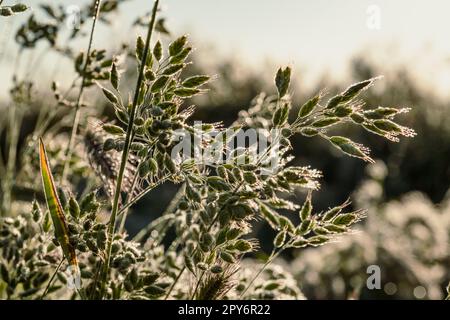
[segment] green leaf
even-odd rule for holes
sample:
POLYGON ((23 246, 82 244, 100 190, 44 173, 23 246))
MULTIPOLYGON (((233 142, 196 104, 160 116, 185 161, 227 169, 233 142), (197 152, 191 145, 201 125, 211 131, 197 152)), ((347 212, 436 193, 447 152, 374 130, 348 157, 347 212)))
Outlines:
POLYGON ((177 64, 183 62, 188 56, 192 50, 191 46, 186 48, 184 48, 179 54, 175 56, 170 58, 170 64, 177 64))
POLYGON ((184 261, 185 265, 190 272, 194 275, 196 275, 196 272, 193 260, 192 259, 188 254, 185 254, 184 257, 184 261))
POLYGON ((235 263, 235 259, 233 255, 230 253, 226 251, 222 251, 220 254, 221 259, 226 262, 231 264, 235 263))
POLYGON ((274 244, 276 248, 279 248, 283 246, 286 240, 287 231, 283 230, 279 232, 274 239, 274 244))
POLYGON ((226 233, 226 239, 228 240, 232 240, 236 239, 242 234, 242 230, 238 228, 230 228, 226 233))
POLYGON ((324 128, 332 125, 335 124, 341 120, 340 118, 336 117, 327 117, 329 118, 324 118, 316 121, 312 123, 312 126, 318 128, 324 128))
POLYGON ((336 107, 342 103, 343 103, 343 97, 341 95, 337 95, 333 97, 327 102, 326 109, 331 109, 336 107))
POLYGON ((351 119, 354 123, 358 124, 362 124, 366 120, 362 114, 357 112, 353 112, 350 116, 351 119))
POLYGON ((301 224, 298 227, 296 231, 297 235, 305 235, 309 233, 313 227, 314 225, 314 221, 310 219, 305 219, 307 220, 303 220, 301 224))
POLYGON ((279 218, 280 217, 278 213, 270 209, 270 208, 263 204, 260 204, 260 212, 263 217, 269 224, 272 228, 276 230, 277 229, 280 227, 280 223, 279 218))
POLYGON ((144 178, 148 175, 150 171, 149 164, 147 161, 144 161, 140 163, 138 167, 138 173, 140 178, 144 178))
POLYGON ((71 266, 77 271, 79 270, 77 258, 74 247, 72 245, 69 240, 70 235, 64 212, 58 196, 49 164, 44 144, 40 137, 39 155, 40 159, 40 167, 45 196, 47 204, 53 224, 55 232, 55 236, 62 248, 64 255, 71 266))
POLYGON ((84 55, 83 52, 79 52, 79 53, 75 59, 74 63, 75 65, 75 70, 79 73, 83 72, 82 71, 82 67, 84 59, 84 55))
POLYGON ((136 57, 139 62, 141 62, 144 53, 145 43, 142 37, 140 35, 137 39, 136 46, 136 57))
POLYGON ((164 75, 160 77, 152 84, 151 89, 150 89, 152 93, 155 93, 159 91, 165 86, 169 79, 169 77, 170 76, 164 75))
POLYGON ((210 176, 207 178, 207 182, 210 187, 216 190, 223 191, 229 190, 230 188, 229 186, 221 177, 217 176, 210 176))
POLYGON ((333 219, 332 223, 335 225, 342 225, 347 226, 351 224, 357 219, 357 215, 353 213, 342 213, 344 214, 340 214, 333 219))
POLYGON ((369 150, 365 147, 361 145, 356 143, 349 139, 345 137, 339 136, 333 136, 329 138, 329 139, 332 144, 341 150, 348 155, 362 159, 365 161, 373 163, 375 161, 368 156, 369 150))
POLYGON ((353 84, 346 89, 341 95, 342 97, 341 102, 347 102, 351 100, 364 90, 368 88, 376 79, 377 78, 372 78, 374 79, 370 79, 366 80, 353 84))
POLYGON ((156 59, 156 60, 160 61, 162 57, 162 46, 160 41, 157 41, 155 45, 153 50, 153 54, 156 59))
POLYGON ((308 244, 308 240, 305 239, 301 237, 298 238, 294 241, 293 241, 291 246, 295 248, 297 248, 306 247, 308 244))
POLYGON ((172 57, 177 55, 181 53, 184 47, 187 42, 187 38, 184 34, 184 36, 182 36, 177 39, 169 45, 169 53, 172 57))
POLYGON ((336 225, 332 224, 328 224, 324 226, 325 229, 333 233, 342 233, 347 231, 347 228, 344 226, 336 225))
POLYGON ((327 242, 330 239, 326 236, 320 235, 319 235, 308 238, 308 242, 310 245, 317 246, 321 245, 327 242))
POLYGON ((144 73, 145 78, 147 81, 151 81, 155 80, 156 77, 154 71, 150 69, 146 69, 144 73))
POLYGON ((194 95, 199 93, 200 91, 199 89, 191 88, 179 88, 174 90, 175 95, 185 98, 190 97, 194 95))
POLYGON ((283 126, 287 121, 288 120, 289 112, 289 104, 286 103, 281 107, 276 110, 273 116, 273 119, 272 119, 274 126, 279 127, 283 126))
POLYGON ((382 119, 378 120, 374 120, 373 123, 378 129, 388 132, 394 132, 398 133, 402 132, 402 130, 401 126, 390 120, 385 119, 382 119))
POLYGON ((311 193, 308 193, 307 197, 301 209, 299 214, 302 221, 309 219, 311 215, 312 210, 311 197, 311 193))
POLYGON ((120 76, 115 63, 113 63, 111 69, 110 77, 110 81, 113 87, 117 90, 119 85, 120 76))
POLYGON ((49 211, 46 211, 44 218, 42 222, 43 231, 46 233, 50 231, 51 225, 51 219, 49 211))
POLYGON ((279 94, 280 99, 281 98, 286 95, 287 91, 289 87, 291 74, 291 68, 287 66, 284 70, 281 68, 278 69, 275 79, 275 83, 279 94))
POLYGON ((270 281, 272 282, 267 283, 264 287, 265 290, 272 291, 278 288, 279 286, 280 288, 280 284, 274 281, 270 281))
POLYGON ((18 3, 20 4, 16 4, 12 6, 11 5, 11 10, 15 13, 19 13, 24 11, 28 9, 28 6, 24 4, 22 4, 18 3))
POLYGON ((104 123, 103 128, 107 133, 115 135, 121 135, 125 134, 125 132, 121 127, 114 125, 109 124, 105 124, 104 123))
POLYGON ((312 112, 318 104, 320 100, 321 95, 319 94, 310 99, 299 109, 298 118, 303 118, 307 116, 312 113, 312 112))
POLYGON ((182 86, 186 88, 195 88, 200 86, 206 83, 210 78, 209 76, 203 75, 197 75, 199 76, 194 76, 190 77, 183 81, 182 86))
POLYGON ((187 64, 180 63, 182 64, 178 64, 172 65, 165 69, 163 72, 164 75, 171 75, 176 73, 183 69, 186 65, 187 64))
POLYGON ((159 297, 165 294, 165 290, 162 288, 156 285, 151 285, 146 287, 145 286, 144 290, 149 296, 154 297, 154 298, 159 297))
POLYGON ((330 209, 325 212, 322 219, 324 221, 329 221, 337 215, 337 214, 341 212, 342 208, 343 207, 338 206, 330 209))
POLYGON ((102 90, 106 98, 113 104, 118 104, 119 101, 115 94, 109 90, 103 87, 101 87, 102 90))
POLYGON ((279 218, 279 223, 281 228, 285 230, 289 233, 293 233, 295 232, 295 228, 293 224, 290 219, 284 216, 280 215, 279 218))
POLYGON ((368 118, 369 119, 381 119, 387 117, 391 117, 401 112, 406 109, 400 109, 384 107, 377 107, 377 108, 370 110, 364 111, 364 116, 368 118))
POLYGON ((0 16, 10 16, 14 14, 14 13, 10 7, 0 7, 0 16))
POLYGON ((310 127, 306 127, 302 129, 301 129, 300 133, 305 136, 307 137, 311 137, 316 136, 319 132, 318 130, 310 127))
POLYGON ((333 114, 336 116, 341 118, 349 116, 353 111, 353 109, 351 106, 347 105, 340 105, 335 108, 333 114))
POLYGON ((78 204, 78 203, 74 197, 70 197, 69 202, 69 212, 72 217, 76 219, 78 219, 80 215, 80 208, 78 204))

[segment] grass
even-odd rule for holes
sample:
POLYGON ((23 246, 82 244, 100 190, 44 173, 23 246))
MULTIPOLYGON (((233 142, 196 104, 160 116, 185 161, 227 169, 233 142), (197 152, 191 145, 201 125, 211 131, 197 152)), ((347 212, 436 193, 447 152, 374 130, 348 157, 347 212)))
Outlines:
MULTIPOLYGON (((52 89, 58 104, 67 110, 63 118, 68 120, 70 136, 63 130, 36 130, 48 146, 31 139, 30 143, 40 155, 40 170, 44 188, 35 184, 37 192, 44 193, 46 201, 34 200, 20 215, 2 218, 0 226, 2 246, 0 294, 10 298, 143 299, 219 299, 228 298, 251 299, 288 295, 299 298, 298 288, 290 288, 278 277, 267 278, 272 263, 284 250, 322 246, 352 231, 352 226, 365 217, 365 210, 352 210, 349 200, 324 212, 318 212, 313 209, 312 195, 319 191, 321 172, 312 168, 290 165, 291 139, 297 135, 324 140, 343 153, 370 163, 372 159, 367 148, 347 137, 335 135, 339 126, 352 124, 388 140, 398 141, 399 137, 414 137, 414 131, 395 122, 395 117, 409 109, 387 108, 367 108, 359 97, 380 78, 374 78, 356 83, 326 100, 323 91, 312 97, 298 109, 293 106, 290 87, 291 67, 280 68, 275 75, 273 93, 255 100, 245 119, 237 119, 236 126, 225 128, 219 123, 192 123, 193 108, 186 106, 190 98, 207 92, 208 75, 183 76, 183 71, 190 66, 189 56, 192 50, 186 36, 177 37, 167 46, 152 37, 155 32, 166 32, 157 18, 159 1, 156 0, 148 20, 145 40, 138 36, 134 51, 124 47, 122 51, 111 53, 93 48, 93 39, 97 21, 117 9, 99 1, 83 10, 82 14, 93 18, 86 54, 72 55, 77 76, 81 81, 76 100, 60 94, 56 84, 52 89), (182 184, 179 191, 164 214, 142 230, 135 239, 130 239, 124 229, 128 209, 162 183, 182 184), (258 219, 263 221, 275 231, 272 251, 252 277, 237 277, 243 259, 259 251, 259 239, 251 238, 258 219), (115 120, 103 123, 97 118, 94 126, 86 119, 82 105, 83 91, 95 85, 109 104, 115 120), (132 102, 122 101, 127 94, 120 87, 120 55, 129 56, 138 67, 132 102), (271 134, 267 147, 255 154, 250 144, 230 150, 230 143, 236 141, 243 130, 263 129, 271 134), (70 289, 67 273, 76 264, 80 271, 70 275, 80 278, 81 288, 70 289), (92 164, 84 168, 79 167, 85 154, 76 147, 77 138, 82 142, 92 164), (179 153, 180 137, 184 141, 199 141, 184 154, 179 153), (283 195, 302 190, 306 198, 291 201, 283 195), (219 157, 215 161, 199 156, 218 150, 219 157), (246 126, 250 119, 262 125, 246 126), (88 181, 78 181, 81 171, 88 181), (169 233, 176 233, 176 238, 170 241, 169 233), (218 161, 227 155, 227 162, 218 161)), ((56 40, 59 29, 43 22, 25 25, 19 32, 22 48, 34 48, 37 41, 47 41, 56 52, 61 51, 56 40)), ((17 141, 12 130, 9 157, 14 158, 17 141)), ((4 183, 2 195, 8 199, 9 183, 4 183)), ((52 18, 62 23, 55 7, 52 18)), ((2 216, 8 216, 10 208, 2 208, 2 216)))

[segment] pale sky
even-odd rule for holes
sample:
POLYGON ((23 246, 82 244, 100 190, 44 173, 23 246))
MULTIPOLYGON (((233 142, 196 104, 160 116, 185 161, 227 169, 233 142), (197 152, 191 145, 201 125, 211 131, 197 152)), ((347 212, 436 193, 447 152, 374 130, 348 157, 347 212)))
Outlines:
MULTIPOLYGON (((397 63, 408 64, 411 71, 425 83, 446 95, 450 84, 450 1, 446 0, 237 0, 161 0, 164 15, 167 19, 167 26, 176 35, 188 32, 195 40, 195 45, 207 55, 209 44, 214 48, 214 53, 220 57, 235 56, 246 65, 258 70, 265 61, 283 65, 289 64, 306 79, 315 79, 326 73, 338 79, 342 78, 348 69, 347 60, 359 52, 365 52, 385 68, 397 63), (379 29, 371 29, 368 25, 376 26, 379 21, 379 29)), ((129 26, 136 16, 150 10, 153 0, 129 0, 122 8, 117 20, 123 22, 110 29, 99 27, 94 44, 101 46, 112 42, 116 39, 135 38, 135 29, 131 34, 129 26)), ((5 31, 13 28, 0 19, 0 40, 6 35, 5 31)), ((12 71, 4 56, 0 61, 0 72, 12 71)), ((80 4, 86 1, 65 0, 60 2, 66 5, 80 4)), ((32 6, 42 2, 37 0, 26 1, 22 1, 32 6)), ((5 80, 2 75, 0 86, 0 92, 4 90, 5 80)), ((11 40, 7 46, 13 45, 11 40)))

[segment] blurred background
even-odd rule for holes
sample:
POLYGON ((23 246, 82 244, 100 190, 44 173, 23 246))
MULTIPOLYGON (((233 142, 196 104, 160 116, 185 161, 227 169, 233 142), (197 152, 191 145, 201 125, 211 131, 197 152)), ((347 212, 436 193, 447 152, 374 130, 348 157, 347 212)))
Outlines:
MULTIPOLYGON (((444 297, 444 289, 450 278, 450 124, 450 42, 448 38, 450 3, 444 0, 422 1, 383 1, 349 0, 345 1, 239 0, 220 1, 198 0, 184 1, 162 0, 162 15, 169 34, 161 33, 157 35, 164 43, 187 32, 195 48, 191 72, 216 75, 207 94, 194 99, 197 109, 194 118, 209 122, 222 121, 229 126, 236 118, 239 111, 248 107, 252 99, 261 91, 274 92, 273 77, 279 65, 290 65, 293 69, 293 83, 291 91, 297 106, 325 87, 330 94, 339 92, 352 83, 379 75, 385 76, 363 95, 368 106, 411 107, 411 113, 402 116, 401 123, 415 129, 417 137, 391 143, 350 127, 343 129, 349 137, 370 147, 378 163, 368 167, 361 161, 343 156, 318 139, 295 138, 293 152, 297 164, 310 165, 324 172, 321 191, 314 196, 314 206, 320 210, 339 204, 351 195, 355 207, 369 208, 368 219, 360 224, 358 232, 338 242, 322 247, 287 253, 281 261, 295 276, 305 296, 312 299, 382 298, 389 299, 440 299, 444 297), (367 268, 375 264, 381 269, 381 289, 371 290, 366 288, 367 268)), ((93 1, 50 1, 65 13, 75 13, 75 20, 65 21, 54 41, 39 41, 30 49, 19 45, 15 38, 17 31, 33 14, 38 21, 52 21, 51 15, 40 7, 45 1, 22 1, 33 8, 29 12, 11 19, 0 19, 0 156, 5 169, 12 168, 15 176, 25 175, 21 166, 22 151, 35 127, 39 111, 55 104, 50 88, 53 79, 59 82, 61 88, 69 87, 75 74, 71 57, 80 50, 86 50, 87 36, 91 20, 76 15, 77 9, 89 5, 93 1), (29 90, 31 96, 17 128, 17 148, 8 148, 8 125, 14 115, 9 112, 18 83, 34 83, 29 90), (76 37, 70 37, 74 21, 79 22, 80 30, 76 37), (7 164, 12 152, 18 156, 13 166, 7 164)), ((134 47, 136 34, 143 34, 143 28, 135 20, 150 11, 151 1, 135 0, 112 1, 117 5, 99 25, 94 38, 94 48, 113 53, 125 46, 134 47)), ((128 233, 133 234, 162 213, 177 190, 176 186, 164 185, 133 208, 127 227, 128 233)), ((3 202, 26 198, 27 187, 17 179, 10 188, 14 191, 4 200, 7 187, 2 183, 3 202)), ((87 90, 87 100, 101 110, 105 118, 111 115, 97 88, 87 90)), ((268 229, 260 227, 260 237, 268 239, 260 244, 262 249, 270 250, 272 235, 268 229)), ((134 84, 134 66, 129 66, 122 75, 134 84)))

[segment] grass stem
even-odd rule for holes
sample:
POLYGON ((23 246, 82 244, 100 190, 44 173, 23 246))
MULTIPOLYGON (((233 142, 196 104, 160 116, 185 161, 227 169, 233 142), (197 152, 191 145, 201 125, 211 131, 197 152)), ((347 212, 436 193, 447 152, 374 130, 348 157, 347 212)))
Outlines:
POLYGON ((69 166, 73 151, 73 148, 80 120, 80 108, 82 97, 85 87, 85 83, 86 71, 88 66, 90 62, 90 53, 92 46, 94 33, 99 14, 101 0, 96 0, 95 7, 95 13, 93 17, 93 21, 90 33, 88 48, 86 55, 86 61, 83 68, 83 72, 82 79, 78 96, 76 101, 75 108, 75 113, 72 125, 72 129, 69 142, 65 152, 65 157, 63 169, 61 177, 61 181, 64 183, 67 174, 68 166, 69 166))
POLYGON ((47 294, 49 289, 57 274, 61 266, 65 259, 64 256, 59 263, 57 267, 53 273, 42 295, 40 298, 42 301, 47 294))
POLYGON ((117 180, 112 209, 107 235, 107 245, 104 266, 102 272, 100 296, 103 298, 110 267, 112 242, 115 231, 115 225, 118 212, 119 201, 121 193, 121 188, 126 165, 128 161, 129 150, 133 129, 134 120, 144 74, 145 63, 149 52, 151 38, 155 23, 157 10, 159 2, 159 0, 156 0, 154 4, 150 21, 148 28, 146 41, 144 51, 141 62, 132 106, 130 110, 129 120, 127 128, 125 141, 117 180))

